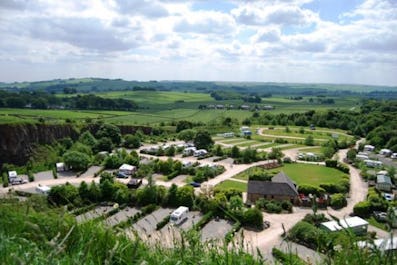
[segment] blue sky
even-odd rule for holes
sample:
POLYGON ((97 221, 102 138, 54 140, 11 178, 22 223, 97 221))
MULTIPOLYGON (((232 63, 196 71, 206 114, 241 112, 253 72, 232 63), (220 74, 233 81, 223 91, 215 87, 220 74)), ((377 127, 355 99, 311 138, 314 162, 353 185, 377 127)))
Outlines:
POLYGON ((128 80, 202 80, 282 82, 375 84, 397 86, 397 0, 253 0, 249 1, 173 0, 77 0, 63 1, 41 0, 0 0, 0 31, 2 38, 0 45, 0 82, 45 80, 57 78, 86 77, 122 78, 128 80))

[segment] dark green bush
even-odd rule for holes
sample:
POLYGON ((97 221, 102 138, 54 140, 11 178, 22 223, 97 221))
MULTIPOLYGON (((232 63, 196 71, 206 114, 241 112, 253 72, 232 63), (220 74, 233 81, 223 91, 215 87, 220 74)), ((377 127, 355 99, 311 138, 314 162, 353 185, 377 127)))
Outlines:
POLYGON ((165 226, 170 220, 170 215, 169 215, 167 216, 163 219, 163 220, 158 223, 157 222, 156 229, 157 230, 159 230, 165 226))

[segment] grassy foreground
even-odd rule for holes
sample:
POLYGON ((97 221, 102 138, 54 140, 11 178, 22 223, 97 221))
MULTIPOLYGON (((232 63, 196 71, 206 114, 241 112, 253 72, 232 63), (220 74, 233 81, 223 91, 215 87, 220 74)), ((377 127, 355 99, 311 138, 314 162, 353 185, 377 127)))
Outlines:
POLYGON ((178 264, 236 264, 247 265, 263 264, 263 261, 246 253, 241 248, 201 243, 199 234, 194 231, 188 232, 182 241, 175 241, 174 248, 166 249, 159 245, 151 247, 138 240, 130 240, 125 234, 124 230, 116 231, 97 223, 89 223, 77 225, 74 218, 62 209, 49 209, 44 198, 33 197, 26 202, 3 202, 0 208, 0 264, 35 264, 39 265, 48 264, 167 264, 171 265, 178 264))

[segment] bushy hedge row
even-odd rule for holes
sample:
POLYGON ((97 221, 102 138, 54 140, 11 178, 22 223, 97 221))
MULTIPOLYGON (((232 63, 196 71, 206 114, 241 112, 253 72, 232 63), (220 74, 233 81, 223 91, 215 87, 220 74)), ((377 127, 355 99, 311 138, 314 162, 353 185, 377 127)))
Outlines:
POLYGON ((156 229, 157 230, 159 230, 165 226, 170 220, 170 215, 169 215, 164 218, 163 219, 163 220, 158 223, 157 222, 156 229))
POLYGON ((256 201, 256 207, 270 213, 280 213, 284 210, 290 212, 292 212, 292 208, 293 206, 291 202, 284 200, 286 201, 280 201, 268 200, 261 198, 256 201))
POLYGON ((276 248, 273 248, 272 250, 272 254, 277 261, 281 262, 281 264, 286 264, 301 265, 305 265, 308 264, 301 259, 297 255, 290 252, 289 254, 283 252, 276 248))

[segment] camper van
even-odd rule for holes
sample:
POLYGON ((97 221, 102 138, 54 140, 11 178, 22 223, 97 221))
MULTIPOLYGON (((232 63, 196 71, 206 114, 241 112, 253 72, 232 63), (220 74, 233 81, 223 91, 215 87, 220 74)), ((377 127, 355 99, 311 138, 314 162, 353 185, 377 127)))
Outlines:
POLYGON ((189 208, 184 206, 180 206, 173 212, 172 213, 170 217, 170 220, 172 224, 178 225, 184 221, 186 218, 187 220, 187 215, 189 211, 189 208))

